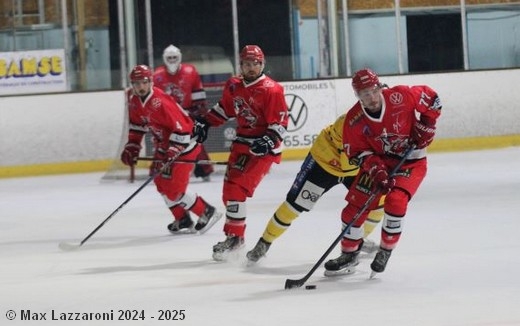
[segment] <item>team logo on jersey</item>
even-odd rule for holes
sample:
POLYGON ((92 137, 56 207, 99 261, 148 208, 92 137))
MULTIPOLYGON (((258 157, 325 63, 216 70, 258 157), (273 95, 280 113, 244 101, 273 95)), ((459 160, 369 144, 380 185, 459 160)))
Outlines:
POLYGON ((263 86, 266 87, 271 88, 275 86, 275 85, 274 81, 268 79, 263 82, 263 86))
POLYGON ((292 132, 296 131, 302 128, 305 124, 308 118, 309 112, 308 108, 306 104, 302 98, 297 95, 293 94, 285 94, 285 100, 288 107, 288 114, 289 112, 287 131, 292 132))
POLYGON ((391 94, 390 93, 389 99, 392 104, 397 105, 401 104, 403 101, 403 95, 401 93, 395 92, 391 94))
POLYGON ((239 117, 241 117, 246 121, 250 128, 254 128, 256 124, 257 120, 257 116, 255 115, 254 114, 252 109, 251 108, 243 98, 235 98, 234 101, 234 106, 235 114, 239 117))
POLYGON ((184 100, 185 96, 181 88, 176 85, 172 83, 170 83, 166 85, 165 89, 165 93, 171 96, 175 99, 177 103, 182 104, 184 100))
POLYGON ((387 133, 386 128, 384 128, 381 134, 378 138, 382 143, 384 152, 389 153, 398 154, 402 154, 406 148, 408 148, 408 138, 403 138, 397 134, 393 133, 387 133))
POLYGON ((151 107, 152 109, 156 109, 160 107, 161 106, 161 102, 160 98, 153 98, 151 102, 151 107))

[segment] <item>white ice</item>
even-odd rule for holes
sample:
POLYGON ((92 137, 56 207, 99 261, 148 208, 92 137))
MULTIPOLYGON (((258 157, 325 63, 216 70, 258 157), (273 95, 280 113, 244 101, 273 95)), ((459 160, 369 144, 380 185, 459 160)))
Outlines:
MULTIPOLYGON (((245 266, 245 250, 229 262, 218 263, 211 260, 212 245, 223 239, 222 220, 204 236, 170 236, 165 227, 172 218, 153 186, 148 186, 117 213, 77 251, 65 252, 57 248, 60 242, 79 243, 139 187, 139 183, 100 183, 101 173, 9 179, 0 180, 0 315, 1 325, 263 325, 451 325, 520 325, 520 216, 518 207, 520 196, 520 146, 502 149, 468 152, 430 154, 428 175, 416 196, 410 203, 402 238, 385 271, 368 281, 371 259, 363 259, 356 274, 341 278, 324 278, 321 265, 306 283, 318 286, 316 290, 284 289, 285 280, 302 278, 341 232, 339 214, 344 205, 345 190, 339 185, 320 200, 313 211, 300 216, 286 233, 272 245, 267 257, 254 267, 245 266), (145 321, 51 321, 63 313, 113 313, 113 319, 119 318, 119 310, 144 311, 145 321), (33 322, 21 321, 22 310, 25 314, 30 310, 32 317, 45 312, 47 321, 33 322), (170 317, 184 309, 184 320, 159 321, 160 311, 169 311, 164 317, 170 317), (17 314, 14 321, 7 321, 10 310, 17 314)), ((301 162, 287 161, 271 170, 248 203, 247 250, 253 247, 272 214, 285 197, 301 162)), ((222 210, 221 196, 222 176, 214 176, 211 183, 193 182, 189 187, 222 210)), ((379 229, 370 236, 378 240, 379 229)), ((329 257, 334 258, 340 250, 335 249, 329 257)))

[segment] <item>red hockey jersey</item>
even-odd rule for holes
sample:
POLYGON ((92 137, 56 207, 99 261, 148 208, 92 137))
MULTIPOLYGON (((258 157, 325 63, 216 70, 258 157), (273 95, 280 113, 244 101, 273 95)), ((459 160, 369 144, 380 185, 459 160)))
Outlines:
MULTIPOLYGON (((172 145, 179 145, 185 147, 190 145, 191 136, 193 128, 193 121, 183 109, 170 97, 157 87, 153 87, 147 97, 143 101, 139 96, 135 95, 132 89, 128 89, 126 93, 129 113, 129 137, 135 137, 136 134, 144 135, 149 130, 153 135, 156 148, 166 149, 172 145)), ((187 147, 186 151, 191 149, 187 147)))
POLYGON ((246 139, 252 139, 260 137, 266 134, 269 129, 275 132, 282 138, 287 126, 288 118, 288 109, 285 100, 283 87, 268 76, 263 75, 259 78, 250 84, 245 84, 241 78, 237 77, 230 78, 226 83, 221 99, 218 104, 211 109, 206 117, 207 121, 213 126, 218 126, 231 119, 236 119, 237 125, 236 132, 238 137, 246 139), (279 130, 280 126, 283 130, 279 130))
MULTIPOLYGON (((374 154, 381 155, 384 159, 386 164, 391 167, 398 161, 400 156, 406 149, 411 139, 411 132, 418 115, 424 115, 432 121, 436 121, 440 114, 440 103, 436 92, 428 86, 397 86, 390 88, 382 89, 383 102, 381 114, 378 118, 374 118, 367 114, 359 101, 347 112, 344 126, 343 141, 345 150, 348 157, 355 162, 367 155, 374 154)), ((414 160, 426 157, 426 149, 420 149, 413 152, 408 160, 414 160)))
POLYGON ((206 106, 206 96, 200 76, 196 69, 192 64, 182 63, 179 68, 176 74, 169 74, 165 66, 161 66, 156 69, 153 76, 154 87, 155 86, 163 90, 167 94, 174 98, 176 102, 189 111, 197 109, 199 105, 206 106))

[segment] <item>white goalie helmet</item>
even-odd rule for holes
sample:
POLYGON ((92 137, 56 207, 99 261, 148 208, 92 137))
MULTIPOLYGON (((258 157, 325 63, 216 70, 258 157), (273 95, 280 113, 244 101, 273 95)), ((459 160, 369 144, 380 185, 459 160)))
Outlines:
POLYGON ((178 48, 173 45, 170 45, 164 49, 163 54, 163 61, 169 73, 175 74, 178 70, 180 66, 182 59, 182 54, 179 48, 178 48))

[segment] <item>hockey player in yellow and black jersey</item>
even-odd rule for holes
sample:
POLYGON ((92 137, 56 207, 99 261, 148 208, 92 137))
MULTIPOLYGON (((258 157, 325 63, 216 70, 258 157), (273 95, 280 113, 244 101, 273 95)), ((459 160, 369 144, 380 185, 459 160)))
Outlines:
MULTIPOLYGON (((348 189, 358 173, 359 168, 349 163, 343 148, 343 126, 345 118, 344 113, 332 124, 323 129, 316 139, 301 167, 284 201, 270 219, 262 236, 252 250, 247 253, 248 262, 256 262, 265 255, 273 241, 282 235, 291 224, 302 212, 311 210, 322 195, 338 184, 342 184, 348 189)), ((383 217, 383 212, 381 206, 378 209, 371 211, 364 225, 364 239, 370 234, 383 217)), ((371 241, 365 240, 361 250, 368 252, 377 251, 377 246, 371 241)), ((385 200, 382 197, 381 203, 385 200)))

